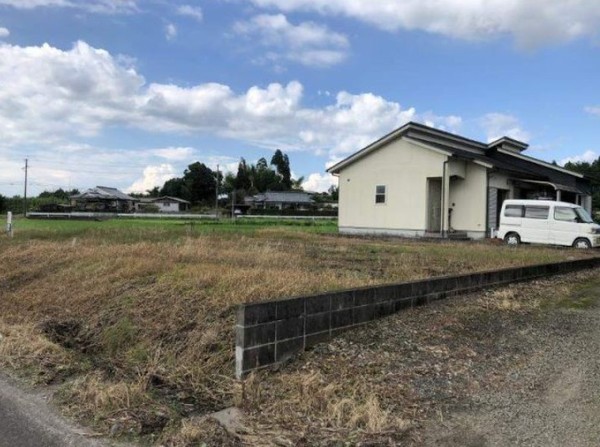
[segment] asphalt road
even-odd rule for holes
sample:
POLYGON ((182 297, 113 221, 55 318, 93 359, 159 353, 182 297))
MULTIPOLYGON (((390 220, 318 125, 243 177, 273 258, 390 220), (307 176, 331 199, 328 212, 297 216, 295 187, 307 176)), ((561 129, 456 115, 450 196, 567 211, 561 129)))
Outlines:
POLYGON ((0 374, 0 447, 100 447, 106 445, 84 436, 82 429, 77 429, 65 421, 52 409, 43 396, 20 389, 14 381, 0 374))

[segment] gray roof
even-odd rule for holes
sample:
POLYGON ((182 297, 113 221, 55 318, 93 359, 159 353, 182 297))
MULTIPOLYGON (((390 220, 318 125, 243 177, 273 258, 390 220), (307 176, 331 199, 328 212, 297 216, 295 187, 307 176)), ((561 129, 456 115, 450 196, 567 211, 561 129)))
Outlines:
POLYGON ((445 151, 458 157, 476 160, 489 164, 498 169, 504 170, 521 175, 531 175, 544 178, 549 177, 553 180, 558 176, 561 183, 574 182, 576 178, 584 179, 583 175, 535 158, 519 153, 527 148, 527 144, 508 137, 503 137, 491 143, 483 143, 414 122, 410 122, 395 130, 331 167, 327 171, 333 174, 338 174, 341 170, 397 138, 405 137, 445 151))
POLYGON ((161 196, 163 197, 153 198, 149 199, 150 202, 160 202, 158 201, 167 202, 172 202, 190 204, 190 202, 186 200, 175 197, 169 196, 161 196))
POLYGON ((258 194, 252 197, 252 201, 256 202, 277 203, 304 203, 309 204, 314 202, 310 194, 305 192, 295 191, 273 192, 269 191, 264 193, 258 194))
POLYGON ((71 198, 76 199, 93 199, 116 200, 134 201, 138 200, 130 196, 115 188, 102 186, 97 186, 97 187, 89 189, 83 193, 71 196, 71 198))

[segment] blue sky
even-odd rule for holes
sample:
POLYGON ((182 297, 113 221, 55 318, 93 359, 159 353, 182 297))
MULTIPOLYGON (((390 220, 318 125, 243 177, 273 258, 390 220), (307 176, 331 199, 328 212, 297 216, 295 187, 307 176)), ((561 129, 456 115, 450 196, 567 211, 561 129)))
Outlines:
POLYGON ((412 119, 483 141, 504 135, 530 142, 529 155, 548 160, 593 160, 600 155, 600 5, 596 0, 548 1, 538 0, 380 0, 211 0, 199 1, 129 0, 0 0, 0 195, 21 194, 24 158, 30 159, 31 190, 36 193, 49 189, 111 185, 130 191, 142 191, 181 174, 186 165, 196 160, 234 170, 241 156, 252 162, 280 148, 289 154, 294 176, 305 176, 307 190, 323 190, 336 181, 324 172, 327 166, 412 119))

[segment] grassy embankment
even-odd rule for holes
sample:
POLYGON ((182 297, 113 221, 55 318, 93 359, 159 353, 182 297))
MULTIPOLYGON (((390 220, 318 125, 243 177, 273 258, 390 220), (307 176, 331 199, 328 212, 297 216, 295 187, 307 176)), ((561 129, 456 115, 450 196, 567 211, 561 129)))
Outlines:
POLYGON ((39 383, 63 383, 61 397, 67 413, 94 426, 99 432, 158 436, 189 429, 184 418, 239 404, 244 397, 239 383, 234 380, 234 307, 240 303, 366 285, 515 265, 555 261, 587 253, 536 247, 514 249, 483 243, 463 244, 446 242, 428 243, 395 239, 368 239, 337 236, 333 222, 283 224, 270 221, 241 223, 150 221, 114 221, 96 222, 18 220, 13 240, 0 236, 0 295, 2 310, 0 317, 0 366, 14 368, 39 383))

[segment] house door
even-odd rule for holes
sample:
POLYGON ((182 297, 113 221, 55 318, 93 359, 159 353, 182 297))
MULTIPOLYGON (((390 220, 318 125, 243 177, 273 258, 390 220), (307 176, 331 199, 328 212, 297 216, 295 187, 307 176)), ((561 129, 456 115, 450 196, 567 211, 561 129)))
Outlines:
POLYGON ((497 192, 496 211, 495 209, 496 224, 495 228, 497 229, 500 221, 500 216, 503 203, 508 197, 508 195, 509 191, 504 189, 498 189, 497 192))
POLYGON ((427 203, 428 214, 427 231, 432 232, 440 232, 441 228, 441 211, 442 185, 441 178, 428 178, 427 181, 428 198, 427 203))

